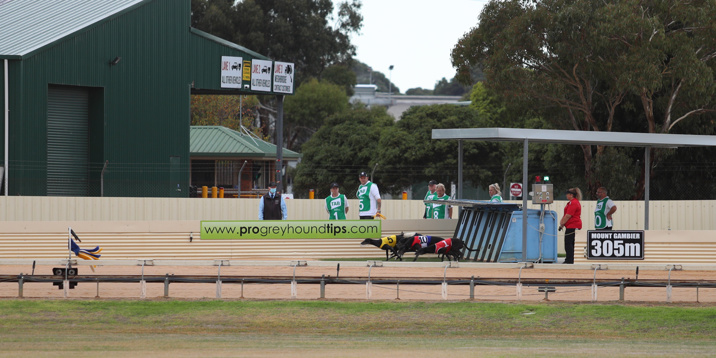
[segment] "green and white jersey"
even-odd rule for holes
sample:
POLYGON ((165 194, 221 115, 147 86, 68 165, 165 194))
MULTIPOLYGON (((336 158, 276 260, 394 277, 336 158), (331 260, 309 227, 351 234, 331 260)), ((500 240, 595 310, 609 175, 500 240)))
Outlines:
POLYGON ((502 202, 502 198, 501 196, 496 194, 491 197, 490 202, 502 202))
POLYGON ((369 181, 364 185, 360 185, 357 191, 356 195, 359 200, 359 216, 375 216, 377 212, 377 200, 380 196, 377 185, 369 181))
POLYGON ((614 203, 608 196, 597 201, 595 209, 595 229, 602 229, 613 226, 612 220, 607 219, 606 215, 611 209, 614 205, 614 203))
POLYGON ((330 195, 326 198, 326 210, 328 211, 330 220, 346 220, 345 212, 348 205, 346 198, 343 194, 339 194, 336 198, 330 195))
MULTIPOLYGON (((428 190, 425 196, 424 200, 437 200, 437 196, 438 197, 436 192, 432 192, 428 190)), ((431 218, 432 204, 428 203, 425 203, 425 213, 424 217, 427 218, 431 218)))
MULTIPOLYGON (((448 219, 447 213, 448 205, 444 204, 429 204, 432 206, 430 212, 429 217, 435 219, 448 219)), ((446 200, 450 199, 450 196, 446 194, 441 197, 437 197, 437 194, 435 194, 435 200, 446 200)))

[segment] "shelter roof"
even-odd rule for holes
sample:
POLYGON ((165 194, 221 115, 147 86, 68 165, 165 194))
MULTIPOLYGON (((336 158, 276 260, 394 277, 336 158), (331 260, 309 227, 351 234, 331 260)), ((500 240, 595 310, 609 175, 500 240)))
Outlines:
MULTIPOLYGON (((249 158, 275 158, 277 146, 262 140, 234 130, 221 126, 191 126, 190 135, 190 155, 194 157, 220 157, 249 158)), ((283 153, 284 160, 295 160, 301 157, 301 154, 284 148, 283 153)))
POLYGON ((526 139, 531 143, 552 143, 582 145, 598 145, 636 147, 685 147, 716 146, 716 136, 675 134, 663 134, 620 132, 609 132, 533 129, 511 128, 461 128, 457 129, 432 129, 432 139, 452 139, 486 141, 522 141, 526 139))

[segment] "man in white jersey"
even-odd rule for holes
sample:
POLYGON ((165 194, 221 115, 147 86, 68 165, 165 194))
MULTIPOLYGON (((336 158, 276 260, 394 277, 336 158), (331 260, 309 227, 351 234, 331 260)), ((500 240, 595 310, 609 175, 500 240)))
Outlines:
POLYGON ((356 195, 359 200, 359 213, 360 219, 374 219, 375 215, 381 212, 381 200, 378 187, 376 184, 371 182, 368 178, 366 172, 361 172, 359 175, 359 179, 361 184, 359 187, 356 195))

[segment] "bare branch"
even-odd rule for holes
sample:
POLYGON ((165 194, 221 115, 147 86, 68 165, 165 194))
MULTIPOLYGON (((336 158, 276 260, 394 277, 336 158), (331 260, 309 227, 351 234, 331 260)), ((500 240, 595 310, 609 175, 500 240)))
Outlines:
POLYGON ((686 113, 681 117, 674 121, 668 129, 670 131, 677 123, 686 118, 693 115, 705 113, 716 113, 716 109, 711 109, 699 108, 686 113))
POLYGON ((681 79, 675 89, 673 90, 669 99, 665 114, 664 124, 662 128, 662 132, 666 131, 671 128, 670 122, 671 120, 671 113, 676 99, 684 82, 684 79, 681 79))

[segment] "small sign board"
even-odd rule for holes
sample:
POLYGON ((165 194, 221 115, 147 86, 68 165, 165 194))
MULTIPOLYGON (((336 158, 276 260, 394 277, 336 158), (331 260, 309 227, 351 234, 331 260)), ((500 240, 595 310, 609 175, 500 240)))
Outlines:
POLYGON ((292 94, 294 89, 294 77, 295 69, 293 63, 281 62, 274 62, 273 90, 274 92, 281 93, 292 94))
POLYGON ((522 189, 522 184, 520 183, 511 183, 510 186, 510 195, 514 197, 521 197, 523 192, 522 189))
POLYGON ((242 57, 222 56, 221 59, 221 88, 241 88, 242 82, 242 72, 243 62, 242 57))
POLYGON ((273 65, 272 61, 252 59, 251 76, 251 90, 256 91, 261 91, 270 92, 272 89, 272 83, 273 65))
POLYGON ((243 64, 243 80, 246 81, 250 81, 251 79, 251 70, 252 66, 251 65, 251 61, 244 61, 243 64))
POLYGON ((587 258, 591 260, 644 260, 644 230, 589 230, 587 233, 587 258))

